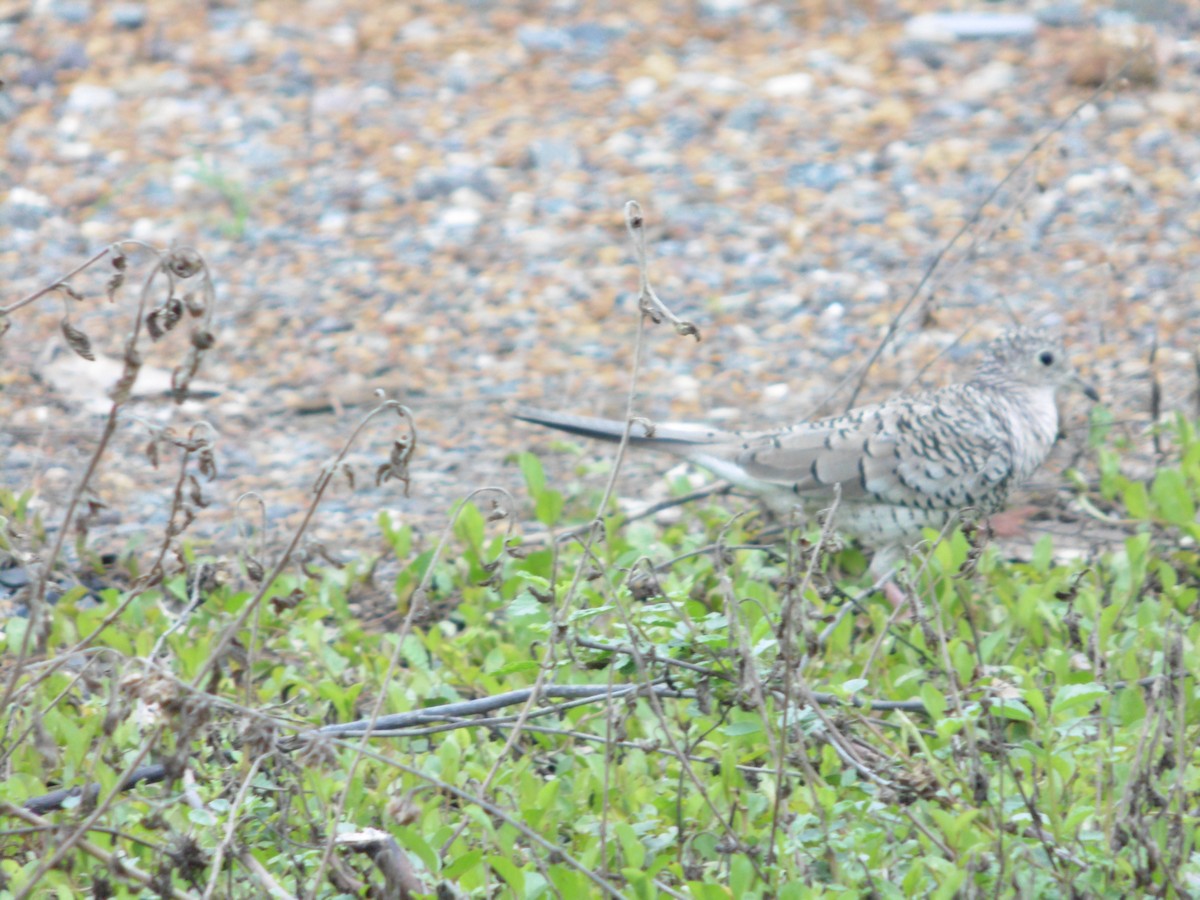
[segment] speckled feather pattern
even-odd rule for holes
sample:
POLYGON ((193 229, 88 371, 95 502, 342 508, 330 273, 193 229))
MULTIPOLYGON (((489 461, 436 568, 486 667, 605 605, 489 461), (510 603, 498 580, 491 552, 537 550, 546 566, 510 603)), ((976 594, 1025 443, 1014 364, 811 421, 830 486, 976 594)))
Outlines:
MULTIPOLYGON (((987 345, 981 363, 970 381, 771 431, 755 433, 726 432, 693 425, 659 425, 648 435, 635 423, 630 441, 679 455, 759 495, 777 515, 788 516, 798 507, 806 514, 829 508, 840 488, 835 528, 883 551, 889 561, 899 548, 920 539, 922 527, 941 528, 956 514, 988 515, 1002 508, 1011 489, 1028 479, 1047 457, 1058 434, 1057 389, 1072 384, 1095 396, 1078 378, 1058 337, 1020 328, 1006 333, 987 345)), ((524 408, 516 413, 518 418, 586 436, 619 440, 624 423, 524 408)))

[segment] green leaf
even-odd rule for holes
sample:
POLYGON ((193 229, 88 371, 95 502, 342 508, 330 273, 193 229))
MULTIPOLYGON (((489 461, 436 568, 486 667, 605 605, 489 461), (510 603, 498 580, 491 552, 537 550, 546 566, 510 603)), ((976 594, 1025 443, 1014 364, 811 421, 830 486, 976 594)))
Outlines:
POLYGON ((1033 549, 1031 562, 1035 570, 1042 573, 1049 571, 1053 556, 1053 543, 1051 535, 1047 534, 1039 538, 1033 549))
POLYGON ((215 824, 216 818, 205 808, 193 808, 188 809, 187 816, 190 822, 197 825, 204 826, 210 826, 215 824))
POLYGON ((564 499, 562 494, 555 490, 546 490, 535 497, 535 515, 542 524, 549 526, 557 524, 564 507, 564 499))
POLYGON ((516 866, 507 858, 493 855, 489 860, 489 864, 511 888, 515 897, 525 897, 525 879, 523 871, 516 866))
POLYGON ((623 822, 614 825, 613 830, 621 846, 622 854, 625 865, 632 868, 641 868, 645 855, 645 850, 633 827, 623 822))
POLYGON ((439 875, 444 881, 455 882, 466 872, 479 864, 484 855, 482 849, 474 849, 457 857, 446 866, 439 875))
POLYGON ((485 522, 482 514, 473 503, 468 503, 461 509, 454 526, 454 532, 467 546, 475 550, 479 550, 483 544, 485 528, 485 522))
POLYGON ((1150 504, 1145 485, 1140 481, 1125 481, 1122 487, 1122 500, 1128 512, 1130 517, 1142 520, 1150 518, 1150 504))
POLYGON ((1033 716, 1028 707, 1020 701, 1015 699, 1006 699, 993 702, 991 709, 992 714, 1015 721, 1026 722, 1032 721, 1033 716))
POLYGON ((1163 519, 1173 525, 1186 525, 1194 522, 1196 513, 1195 503, 1189 492, 1187 482, 1182 472, 1176 469, 1163 468, 1156 473, 1151 489, 1151 495, 1163 519))
POLYGON ((936 721, 942 718, 947 707, 947 701, 944 695, 930 682, 926 682, 921 686, 920 697, 930 717, 936 721))
POLYGON ((534 454, 523 452, 518 455, 518 463, 524 478, 528 491, 535 500, 545 491, 545 474, 540 460, 534 454))
POLYGON ((1051 705, 1052 712, 1056 717, 1077 709, 1089 710, 1097 703, 1108 696, 1108 692, 1103 685, 1094 683, 1066 685, 1058 690, 1051 705))
POLYGON ((525 660, 512 662, 497 669, 490 674, 498 676, 507 675, 517 673, 535 671, 539 668, 539 663, 533 660, 525 660))
POLYGON ((522 591, 508 604, 507 611, 510 618, 517 619, 545 616, 547 607, 528 591, 522 591))

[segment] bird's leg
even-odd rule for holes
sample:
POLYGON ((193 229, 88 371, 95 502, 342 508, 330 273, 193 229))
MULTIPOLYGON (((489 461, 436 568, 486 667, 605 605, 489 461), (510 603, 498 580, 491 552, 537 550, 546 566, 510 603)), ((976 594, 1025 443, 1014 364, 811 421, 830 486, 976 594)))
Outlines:
POLYGON ((903 559, 904 551, 902 547, 891 545, 878 549, 867 572, 875 579, 868 593, 879 591, 894 609, 900 607, 906 598, 904 593, 895 582, 894 577, 903 559))

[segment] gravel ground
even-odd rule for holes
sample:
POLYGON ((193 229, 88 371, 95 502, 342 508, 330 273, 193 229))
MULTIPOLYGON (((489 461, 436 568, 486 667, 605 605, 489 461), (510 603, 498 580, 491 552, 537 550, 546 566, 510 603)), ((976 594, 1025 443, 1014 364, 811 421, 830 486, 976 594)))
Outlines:
MULTIPOLYGON (((578 458, 549 452, 551 438, 507 419, 509 400, 609 414, 622 410, 634 342, 636 272, 621 209, 635 198, 647 214, 650 275, 664 301, 704 333, 700 344, 660 327, 650 332, 638 409, 645 414, 759 428, 846 402, 832 390, 867 359, 938 253, 946 256, 870 375, 860 401, 963 374, 977 342, 1013 320, 1061 328, 1123 427, 1142 446, 1156 368, 1166 409, 1196 409, 1195 353, 1200 330, 1200 13, 1184 2, 981 6, 1013 15, 987 40, 947 32, 920 2, 523 3, 213 2, 0 2, 0 260, 6 305, 55 280, 111 241, 125 238, 198 247, 217 277, 216 344, 200 372, 206 395, 177 408, 158 395, 134 403, 94 484, 105 509, 94 539, 102 547, 165 522, 170 466, 157 473, 137 458, 147 422, 181 427, 202 418, 217 430, 219 475, 195 529, 221 549, 233 541, 232 502, 243 490, 261 493, 280 534, 301 515, 313 480, 381 388, 411 408, 421 429, 410 498, 392 485, 336 489, 313 531, 336 551, 371 552, 380 508, 426 532, 441 527, 453 502, 477 486, 501 485, 524 497, 510 452, 538 448, 556 480, 573 485, 578 458), (1097 82, 1129 58, 1130 47, 1144 48, 1123 77, 1086 103, 1097 82), (946 248, 981 206, 965 237, 946 248)), ((17 312, 0 346, 0 485, 35 488, 51 521, 100 431, 104 376, 75 368, 58 332, 64 301, 53 296, 17 312)), ((118 358, 134 300, 106 303, 103 266, 72 282, 88 299, 71 310, 100 353, 118 358)), ((1051 489, 1081 440, 1086 404, 1067 398, 1068 439, 1038 479, 1051 489)), ((645 500, 664 490, 657 459, 634 462, 624 493, 645 500)), ((177 335, 147 353, 148 364, 170 369, 183 352, 177 335)), ((391 436, 378 428, 362 453, 374 460, 391 436)))

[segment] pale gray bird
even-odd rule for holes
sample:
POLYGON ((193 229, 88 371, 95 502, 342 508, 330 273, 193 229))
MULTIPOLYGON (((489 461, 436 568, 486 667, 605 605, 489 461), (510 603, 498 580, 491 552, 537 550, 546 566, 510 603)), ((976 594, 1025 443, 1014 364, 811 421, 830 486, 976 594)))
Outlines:
MULTIPOLYGON (((1047 457, 1057 437, 1059 422, 1055 396, 1060 387, 1076 387, 1095 402, 1099 394, 1078 376, 1058 336, 1030 329, 1015 329, 987 343, 983 358, 970 381, 859 408, 834 416, 763 432, 730 432, 692 424, 632 425, 630 444, 662 450, 688 460, 761 497, 774 514, 787 518, 797 506, 805 515, 831 507, 841 486, 833 528, 876 550, 870 573, 878 577, 889 571, 908 546, 920 540, 922 528, 942 529, 955 514, 968 510, 975 516, 985 516, 1002 509, 1010 489, 1026 481, 1047 457)), ((625 430, 624 422, 521 407, 513 414, 520 419, 586 437, 618 441, 625 430)))

